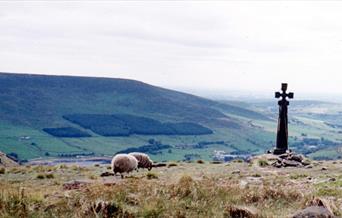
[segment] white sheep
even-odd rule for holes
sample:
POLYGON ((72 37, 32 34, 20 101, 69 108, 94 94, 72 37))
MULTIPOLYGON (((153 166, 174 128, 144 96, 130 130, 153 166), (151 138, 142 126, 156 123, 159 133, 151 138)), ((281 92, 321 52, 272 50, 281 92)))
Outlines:
POLYGON ((150 172, 151 168, 152 170, 153 162, 147 154, 138 152, 131 152, 133 153, 128 153, 131 155, 135 157, 138 161, 138 168, 147 168, 150 172))
POLYGON ((127 174, 133 171, 138 169, 138 161, 134 156, 127 154, 118 154, 113 157, 111 164, 112 169, 114 173, 115 176, 117 174, 115 173, 120 173, 121 177, 122 179, 123 177, 123 173, 127 173, 127 174))

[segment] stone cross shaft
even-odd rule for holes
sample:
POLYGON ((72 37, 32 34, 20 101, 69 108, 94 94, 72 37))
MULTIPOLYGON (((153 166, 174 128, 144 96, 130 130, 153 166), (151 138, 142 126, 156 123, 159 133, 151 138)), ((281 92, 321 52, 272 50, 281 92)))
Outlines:
POLYGON ((287 83, 283 83, 282 82, 281 87, 282 92, 276 92, 275 95, 276 98, 282 98, 278 101, 279 109, 279 114, 278 121, 277 134, 276 147, 273 153, 279 155, 277 154, 281 154, 285 153, 288 149, 288 123, 287 106, 289 105, 289 101, 286 100, 286 98, 292 99, 295 95, 291 92, 286 94, 287 87, 287 83))

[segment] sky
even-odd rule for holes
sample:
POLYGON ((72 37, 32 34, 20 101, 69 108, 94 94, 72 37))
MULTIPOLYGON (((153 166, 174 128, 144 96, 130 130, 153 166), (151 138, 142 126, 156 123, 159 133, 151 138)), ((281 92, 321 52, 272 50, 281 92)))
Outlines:
POLYGON ((266 93, 271 95, 280 88, 280 82, 289 82, 289 90, 294 91, 295 95, 303 98, 307 95, 342 96, 342 2, 334 1, 292 1, 288 2, 278 1, 142 1, 8 1, 0 1, 0 72, 32 73, 58 75, 72 75, 123 78, 133 79, 168 88, 193 91, 198 93, 205 92, 226 95, 242 92, 260 96, 266 93))

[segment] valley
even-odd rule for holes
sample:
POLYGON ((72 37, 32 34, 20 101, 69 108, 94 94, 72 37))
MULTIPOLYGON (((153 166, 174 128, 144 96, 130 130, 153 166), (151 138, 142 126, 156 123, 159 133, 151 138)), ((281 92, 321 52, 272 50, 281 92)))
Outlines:
MULTIPOLYGON (((115 153, 130 150, 147 152, 157 161, 202 159, 213 160, 215 152, 220 151, 228 155, 233 154, 251 155, 263 153, 274 146, 278 110, 276 100, 254 102, 215 101, 184 93, 153 86, 133 80, 60 76, 50 76, 0 73, 0 150, 23 162, 36 159, 88 157, 101 156, 111 156, 115 153)), ((315 159, 336 159, 341 157, 342 127, 339 123, 341 119, 342 105, 337 103, 293 100, 289 108, 289 140, 290 148, 315 159)))

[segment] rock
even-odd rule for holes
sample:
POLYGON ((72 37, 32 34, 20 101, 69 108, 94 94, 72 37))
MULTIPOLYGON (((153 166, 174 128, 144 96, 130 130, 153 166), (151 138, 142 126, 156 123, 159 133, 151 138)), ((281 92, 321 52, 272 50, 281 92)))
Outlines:
POLYGON ((299 162, 292 160, 285 160, 285 158, 282 162, 285 167, 299 167, 303 165, 299 162))
POLYGON ((277 161, 278 162, 275 162, 271 165, 278 168, 281 168, 283 166, 281 162, 277 161))
POLYGON ((80 189, 81 188, 88 184, 89 184, 89 182, 83 181, 73 180, 75 181, 71 181, 63 184, 63 189, 66 190, 80 189))
POLYGON ((326 171, 328 169, 326 167, 322 167, 321 169, 322 171, 326 171))
POLYGON ((336 181, 336 178, 331 178, 328 180, 332 182, 336 181))
POLYGON ((302 162, 301 163, 305 166, 307 166, 311 164, 312 163, 308 160, 302 160, 302 162))
POLYGON ((279 158, 285 159, 290 155, 287 153, 282 154, 278 155, 279 158))
POLYGON ((240 174, 242 172, 239 170, 235 170, 231 173, 234 174, 240 174))
POLYGON ((239 184, 240 189, 243 189, 247 187, 248 183, 247 181, 243 180, 241 180, 239 184))
POLYGON ((272 160, 276 160, 276 161, 272 163, 272 166, 279 168, 284 167, 301 167, 309 165, 310 163, 311 162, 306 159, 304 159, 304 156, 300 154, 296 154, 293 152, 286 152, 286 153, 278 155, 266 154, 258 156, 254 159, 267 158, 265 159, 269 161, 272 160))
POLYGON ((337 209, 333 202, 328 203, 330 202, 328 200, 317 197, 314 197, 313 199, 306 203, 306 206, 314 206, 323 207, 328 210, 332 215, 333 213, 333 212, 332 208, 337 209))
POLYGON ((295 213, 293 216, 293 218, 332 218, 336 217, 326 208, 321 206, 311 206, 309 207, 308 207, 295 213))
POLYGON ((306 169, 310 169, 314 167, 311 165, 306 165, 305 167, 306 169))
POLYGON ((257 218, 258 216, 257 210, 254 208, 245 207, 239 206, 229 206, 226 210, 224 214, 224 217, 226 218, 230 217, 231 218, 257 218))
POLYGON ((304 158, 303 157, 302 155, 301 155, 294 154, 287 159, 295 161, 299 162, 302 162, 304 158))

